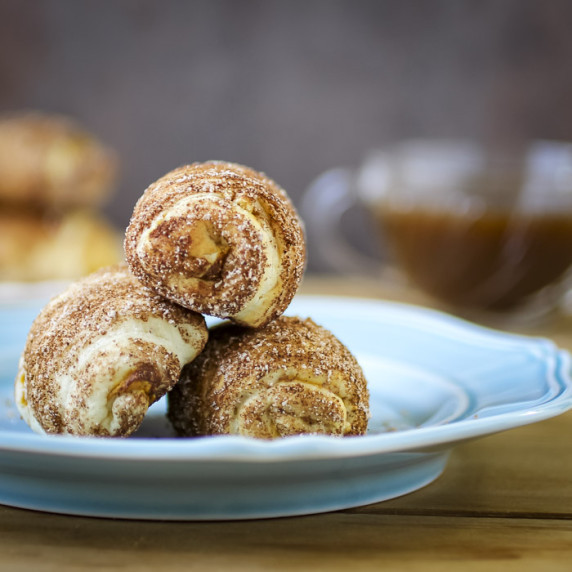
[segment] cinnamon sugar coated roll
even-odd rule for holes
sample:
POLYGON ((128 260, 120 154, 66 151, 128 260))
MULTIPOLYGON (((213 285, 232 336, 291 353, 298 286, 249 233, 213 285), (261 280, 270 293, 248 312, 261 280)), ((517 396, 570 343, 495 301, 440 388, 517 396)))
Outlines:
POLYGON ((188 308, 209 315, 231 319, 239 324, 260 327, 282 314, 294 296, 302 278, 305 264, 305 245, 302 224, 286 193, 265 175, 243 166, 225 162, 207 162, 184 166, 169 173, 151 185, 138 201, 126 232, 125 245, 126 257, 131 270, 141 281, 156 292, 188 308))
POLYGON ((168 416, 178 434, 186 436, 233 434, 267 439, 301 434, 360 435, 366 432, 369 413, 369 395, 363 372, 353 355, 332 333, 308 319, 282 316, 265 327, 257 330, 226 324, 213 328, 203 354, 183 369, 180 381, 168 395, 168 416))
POLYGON ((43 309, 31 327, 20 363, 15 385, 16 404, 22 416, 34 431, 41 433, 104 436, 127 436, 138 428, 150 405, 166 393, 178 380, 182 366, 193 359, 202 349, 208 336, 203 317, 160 298, 146 289, 120 265, 99 271, 72 285, 43 309))

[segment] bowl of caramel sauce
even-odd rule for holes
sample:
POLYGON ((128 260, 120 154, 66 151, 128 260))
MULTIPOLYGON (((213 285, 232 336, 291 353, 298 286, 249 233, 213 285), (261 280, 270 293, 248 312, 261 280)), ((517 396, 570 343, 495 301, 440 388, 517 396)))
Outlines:
POLYGON ((319 177, 309 189, 304 200, 304 215, 319 255, 339 272, 373 274, 383 266, 394 269, 412 285, 430 296, 438 305, 464 316, 482 318, 485 314, 528 318, 544 316, 557 307, 572 286, 572 143, 552 141, 535 141, 509 148, 456 140, 412 140, 371 152, 358 169, 333 169, 319 177), (365 206, 374 222, 367 239, 381 239, 383 256, 377 261, 366 258, 344 238, 342 219, 349 208, 358 203, 365 206))
POLYGON ((517 150, 495 150, 467 142, 414 142, 404 145, 391 154, 377 155, 364 168, 369 170, 369 189, 363 196, 382 236, 390 248, 396 264, 412 283, 436 299, 452 307, 498 312, 514 312, 528 309, 543 313, 554 306, 572 284, 572 144, 538 141, 517 150))

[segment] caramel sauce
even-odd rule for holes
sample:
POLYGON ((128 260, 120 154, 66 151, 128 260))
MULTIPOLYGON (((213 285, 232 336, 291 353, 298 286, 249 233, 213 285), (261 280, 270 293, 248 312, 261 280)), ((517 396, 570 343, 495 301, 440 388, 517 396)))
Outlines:
POLYGON ((476 214, 416 208, 404 210, 384 205, 376 207, 374 214, 395 257, 395 261, 413 283, 428 294, 448 304, 497 311, 508 310, 525 304, 529 297, 549 285, 556 283, 564 277, 572 262, 572 214, 568 212, 531 214, 505 210, 489 210, 476 214))

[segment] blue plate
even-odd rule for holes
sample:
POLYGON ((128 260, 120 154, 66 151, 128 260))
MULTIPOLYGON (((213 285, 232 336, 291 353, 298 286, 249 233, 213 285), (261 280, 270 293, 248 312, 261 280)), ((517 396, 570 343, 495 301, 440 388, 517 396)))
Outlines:
POLYGON ((367 436, 345 438, 305 436, 266 441, 231 436, 190 439, 174 439, 165 418, 165 402, 154 405, 138 433, 128 440, 35 435, 20 419, 13 403, 12 389, 19 355, 28 329, 44 301, 0 306, 0 503, 25 508, 80 515, 150 519, 192 520, 242 519, 307 514, 352 507, 382 501, 416 490, 437 478, 445 468, 449 453, 457 443, 552 417, 572 408, 572 381, 570 375, 570 356, 548 340, 522 337, 485 329, 432 310, 386 302, 345 298, 296 297, 287 314, 309 316, 335 333, 353 352, 364 369, 370 389, 372 418, 367 436))

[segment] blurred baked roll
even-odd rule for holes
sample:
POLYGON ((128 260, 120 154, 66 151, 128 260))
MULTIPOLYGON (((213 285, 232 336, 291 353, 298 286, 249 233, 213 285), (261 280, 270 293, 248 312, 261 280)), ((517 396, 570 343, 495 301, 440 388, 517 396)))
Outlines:
POLYGON ((262 329, 252 329, 226 323, 211 330, 208 343, 199 357, 184 368, 179 382, 168 396, 168 416, 178 434, 184 436, 231 434, 267 439, 301 434, 360 435, 366 432, 369 414, 369 395, 363 372, 353 355, 332 333, 308 319, 282 316, 262 329))
POLYGON ((172 171, 151 185, 138 201, 126 232, 125 249, 127 261, 133 273, 144 283, 158 293, 186 307, 208 315, 229 318, 238 323, 256 327, 264 325, 283 313, 295 294, 303 274, 305 263, 305 244, 302 224, 286 193, 266 176, 247 167, 225 162, 192 163, 172 171))
POLYGON ((92 436, 127 436, 139 427, 150 405, 166 393, 178 380, 182 366, 195 358, 206 342, 207 332, 203 317, 155 295, 143 286, 122 265, 101 270, 72 285, 43 309, 32 325, 21 359, 15 385, 16 404, 23 418, 34 431, 41 433, 92 436))
POLYGON ((33 205, 37 207, 69 207, 73 206, 94 207, 100 205, 110 193, 116 172, 116 159, 113 153, 77 124, 66 117, 35 112, 28 112, 10 115, 0 118, 0 203, 23 205, 33 205))
POLYGON ((0 281, 73 280, 86 275, 102 267, 118 263, 123 259, 122 240, 118 233, 97 213, 86 210, 76 209, 62 213, 44 213, 39 211, 9 208, 2 208, 0 212, 0 281))

